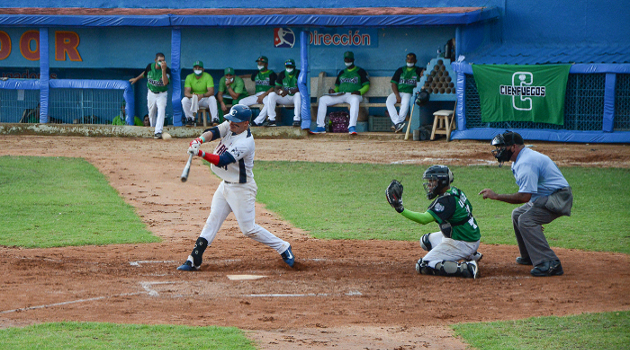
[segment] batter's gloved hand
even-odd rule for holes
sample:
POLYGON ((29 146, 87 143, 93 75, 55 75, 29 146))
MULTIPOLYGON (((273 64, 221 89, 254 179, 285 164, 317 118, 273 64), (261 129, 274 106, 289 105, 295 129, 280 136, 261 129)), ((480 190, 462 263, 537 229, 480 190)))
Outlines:
POLYGON ((191 141, 189 146, 188 153, 190 154, 197 155, 199 152, 200 146, 203 142, 204 141, 200 138, 196 138, 195 140, 191 141))
POLYGON ((386 189, 386 198, 388 202, 398 213, 402 213, 404 210, 402 198, 403 190, 403 185, 399 181, 394 179, 386 189))

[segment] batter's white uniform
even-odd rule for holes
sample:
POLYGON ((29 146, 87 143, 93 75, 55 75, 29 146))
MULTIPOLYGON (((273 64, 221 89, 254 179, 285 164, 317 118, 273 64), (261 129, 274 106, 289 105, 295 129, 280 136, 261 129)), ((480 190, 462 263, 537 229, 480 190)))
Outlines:
POLYGON ((281 254, 289 248, 290 244, 280 239, 265 229, 255 223, 255 204, 257 189, 252 170, 254 165, 255 147, 254 139, 249 129, 237 135, 232 134, 228 120, 218 126, 221 138, 213 153, 220 156, 226 152, 230 153, 236 161, 223 167, 212 165, 212 171, 223 180, 215 192, 212 201, 210 214, 200 236, 208 241, 208 246, 210 246, 222 224, 230 212, 234 213, 240 228, 244 235, 269 246, 281 254))

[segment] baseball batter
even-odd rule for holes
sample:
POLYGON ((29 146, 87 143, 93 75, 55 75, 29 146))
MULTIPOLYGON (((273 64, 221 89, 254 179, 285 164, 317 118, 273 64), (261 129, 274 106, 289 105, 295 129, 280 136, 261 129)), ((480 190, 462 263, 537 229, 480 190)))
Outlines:
POLYGON ((482 258, 482 254, 477 252, 480 242, 480 231, 476 221, 472 215, 472 206, 463 191, 450 186, 454 179, 453 174, 447 166, 435 165, 428 168, 423 175, 425 191, 429 200, 435 199, 425 213, 414 212, 404 208, 402 202, 402 185, 394 179, 386 191, 386 197, 391 206, 400 214, 409 219, 424 225, 433 222, 437 222, 441 231, 423 235, 420 241, 422 248, 429 252, 416 263, 416 271, 421 274, 430 275, 455 276, 467 278, 475 278, 479 277, 477 261, 482 258))
POLYGON ((237 104, 230 109, 229 113, 224 116, 227 120, 223 123, 207 130, 198 138, 192 141, 188 150, 190 154, 199 156, 211 163, 211 170, 223 180, 218 187, 213 196, 211 207, 211 212, 191 253, 184 264, 180 266, 177 270, 190 271, 198 270, 201 265, 203 254, 207 247, 211 245, 220 227, 230 212, 234 213, 240 228, 244 235, 269 246, 280 254, 285 263, 293 268, 294 262, 294 256, 289 243, 280 239, 265 229, 255 223, 255 204, 257 189, 252 170, 254 164, 255 148, 255 143, 249 128, 252 112, 246 105, 237 104), (217 139, 221 139, 212 154, 200 150, 200 146, 205 143, 217 139))

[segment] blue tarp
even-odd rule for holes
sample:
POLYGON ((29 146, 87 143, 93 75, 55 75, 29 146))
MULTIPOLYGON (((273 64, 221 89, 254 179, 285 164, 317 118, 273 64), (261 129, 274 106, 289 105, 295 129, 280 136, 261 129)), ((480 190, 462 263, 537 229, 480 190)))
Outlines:
POLYGON ((122 26, 145 27, 167 27, 171 26, 180 27, 244 27, 248 26, 265 27, 280 26, 353 27, 395 27, 449 25, 467 25, 488 20, 500 18, 500 9, 493 7, 466 12, 452 13, 397 15, 360 15, 354 16, 318 14, 296 15, 277 14, 259 15, 202 15, 198 16, 184 15, 107 15, 100 16, 62 15, 0 15, 0 26, 73 27, 118 27, 122 26))

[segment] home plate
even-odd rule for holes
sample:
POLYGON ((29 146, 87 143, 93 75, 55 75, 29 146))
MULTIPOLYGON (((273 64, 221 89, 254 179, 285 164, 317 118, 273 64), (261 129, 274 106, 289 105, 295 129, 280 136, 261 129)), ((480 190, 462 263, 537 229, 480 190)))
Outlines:
POLYGON ((258 275, 227 275, 228 279, 233 280, 252 280, 259 279, 267 277, 268 276, 258 275))

